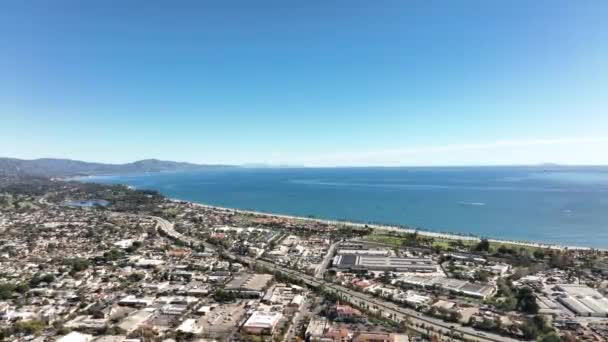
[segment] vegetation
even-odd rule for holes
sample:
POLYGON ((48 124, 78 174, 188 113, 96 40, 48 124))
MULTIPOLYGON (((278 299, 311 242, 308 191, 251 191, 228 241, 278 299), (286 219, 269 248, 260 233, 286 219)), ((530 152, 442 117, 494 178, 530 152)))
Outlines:
POLYGON ((14 292, 16 288, 16 285, 12 283, 0 283, 0 299, 4 300, 9 299, 12 297, 14 292))
POLYGON ((518 290, 516 295, 517 303, 516 308, 520 311, 524 313, 531 314, 536 314, 540 308, 536 302, 536 298, 534 295, 532 290, 528 287, 523 287, 518 290))
POLYGON ((490 249, 490 244, 489 240, 484 238, 485 239, 481 239, 479 243, 475 246, 474 250, 480 252, 488 252, 490 249))
POLYGON ((71 273, 75 273, 80 272, 85 270, 90 266, 90 262, 88 259, 80 258, 70 258, 64 260, 64 265, 65 265, 71 268, 70 274, 71 273))
POLYGON ((46 328, 46 322, 39 320, 30 320, 26 321, 19 321, 13 325, 14 332, 18 333, 22 333, 30 335, 34 335, 39 333, 46 328))
POLYGON ((41 283, 51 283, 55 280, 55 276, 52 274, 47 274, 37 273, 30 279, 29 286, 32 287, 36 287, 41 283))
POLYGON ((213 298, 218 302, 222 303, 231 302, 235 301, 237 297, 235 293, 231 291, 226 291, 223 289, 217 289, 213 294, 213 298))

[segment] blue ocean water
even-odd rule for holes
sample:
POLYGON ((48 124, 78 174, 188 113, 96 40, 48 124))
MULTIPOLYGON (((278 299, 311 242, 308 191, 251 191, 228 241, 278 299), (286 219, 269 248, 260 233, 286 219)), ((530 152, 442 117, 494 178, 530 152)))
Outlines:
POLYGON ((402 225, 427 230, 468 234, 511 240, 534 241, 581 246, 608 248, 608 168, 562 168, 547 170, 540 167, 467 167, 463 168, 346 168, 256 169, 242 168, 210 169, 205 171, 93 177, 82 180, 104 183, 123 183, 142 189, 155 189, 170 197, 213 205, 277 213, 364 222, 402 225))

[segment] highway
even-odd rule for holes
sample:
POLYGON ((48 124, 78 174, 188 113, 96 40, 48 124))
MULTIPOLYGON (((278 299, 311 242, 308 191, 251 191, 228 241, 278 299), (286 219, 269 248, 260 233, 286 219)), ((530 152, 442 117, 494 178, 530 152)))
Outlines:
MULTIPOLYGON (((394 303, 326 281, 304 273, 278 266, 270 262, 243 256, 238 256, 227 253, 223 253, 225 257, 250 265, 260 265, 272 271, 279 272, 302 281, 307 285, 315 288, 322 287, 327 291, 331 291, 343 300, 350 303, 381 315, 386 318, 396 322, 406 322, 407 326, 413 330, 426 332, 427 326, 431 333, 441 333, 445 341, 459 340, 463 337, 470 341, 489 342, 514 342, 519 340, 487 332, 483 332, 455 323, 447 323, 441 320, 424 315, 414 310, 402 307, 394 303), (422 324, 426 328, 419 328, 422 324)), ((197 244, 203 244, 208 251, 213 250, 213 246, 206 242, 186 236, 174 230, 172 223, 160 217, 148 216, 156 221, 159 229, 172 238, 190 245, 197 244)))
POLYGON ((206 251, 211 252, 215 252, 216 248, 212 244, 190 237, 184 235, 178 232, 174 228, 174 224, 163 218, 155 216, 145 216, 156 221, 157 223, 157 228, 163 232, 166 235, 175 240, 177 240, 189 246, 199 245, 203 245, 206 251))

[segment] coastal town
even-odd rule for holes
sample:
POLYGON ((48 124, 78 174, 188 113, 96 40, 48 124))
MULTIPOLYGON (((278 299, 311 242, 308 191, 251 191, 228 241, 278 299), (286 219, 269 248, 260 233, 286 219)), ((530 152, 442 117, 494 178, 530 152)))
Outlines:
POLYGON ((326 342, 395 341, 608 341, 608 254, 604 250, 550 246, 435 234, 374 226, 291 217, 208 206, 165 198, 157 192, 135 190, 119 185, 102 185, 60 180, 22 179, 0 181, 0 340, 48 342, 240 341, 321 341, 326 342))

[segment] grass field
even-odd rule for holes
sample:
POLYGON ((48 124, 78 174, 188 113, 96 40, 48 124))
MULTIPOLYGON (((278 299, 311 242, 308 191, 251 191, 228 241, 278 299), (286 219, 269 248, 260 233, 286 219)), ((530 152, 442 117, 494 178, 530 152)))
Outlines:
MULTIPOLYGON (((404 234, 392 233, 388 234, 383 232, 376 232, 365 237, 366 240, 385 244, 394 247, 399 247, 403 246, 404 241, 408 240, 408 236, 404 234)), ((454 239, 439 237, 423 237, 426 239, 432 240, 432 246, 436 248, 447 250, 450 246, 456 242, 463 248, 470 249, 474 247, 479 242, 468 239, 462 239, 454 238, 454 239)), ((523 245, 513 244, 506 242, 498 242, 490 241, 490 252, 493 252, 502 246, 512 249, 517 250, 525 249, 530 253, 533 253, 534 251, 543 248, 523 245)))

